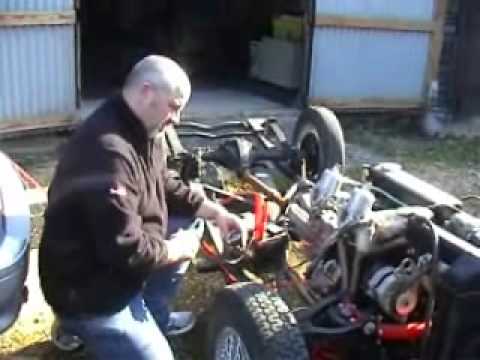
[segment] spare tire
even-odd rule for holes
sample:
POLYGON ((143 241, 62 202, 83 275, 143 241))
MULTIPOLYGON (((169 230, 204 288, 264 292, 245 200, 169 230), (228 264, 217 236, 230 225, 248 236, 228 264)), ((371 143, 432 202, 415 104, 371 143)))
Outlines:
POLYGON ((345 166, 345 145, 343 131, 339 122, 336 116, 330 109, 323 107, 309 107, 302 112, 299 117, 293 135, 293 146, 300 150, 306 164, 307 179, 318 179, 325 168, 330 168, 338 164, 341 169, 345 166))
POLYGON ((309 357, 306 345, 295 318, 288 307, 278 295, 259 284, 251 283, 239 283, 224 288, 217 296, 211 311, 207 335, 207 358, 214 360, 227 360, 231 359, 246 360, 307 360, 309 357))

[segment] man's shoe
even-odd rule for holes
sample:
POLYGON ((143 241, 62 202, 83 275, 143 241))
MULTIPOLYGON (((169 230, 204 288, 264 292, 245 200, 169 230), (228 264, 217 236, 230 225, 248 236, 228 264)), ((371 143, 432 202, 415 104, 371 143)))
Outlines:
POLYGON ((56 318, 51 329, 51 340, 55 347, 62 351, 67 352, 72 352, 77 350, 83 346, 82 340, 77 336, 67 333, 60 324, 56 318))
POLYGON ((196 319, 195 315, 191 312, 172 312, 170 314, 169 321, 167 329, 167 336, 171 337, 180 335, 186 333, 192 329, 195 325, 196 319))

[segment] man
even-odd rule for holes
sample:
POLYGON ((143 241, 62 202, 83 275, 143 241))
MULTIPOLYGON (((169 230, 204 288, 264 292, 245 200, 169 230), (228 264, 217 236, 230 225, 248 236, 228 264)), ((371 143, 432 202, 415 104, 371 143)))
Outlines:
POLYGON ((158 135, 168 126, 178 123, 180 113, 189 99, 191 90, 189 79, 177 63, 163 56, 148 56, 136 65, 127 78, 122 93, 106 102, 78 129, 63 152, 49 190, 49 201, 45 216, 45 226, 40 248, 39 266, 42 289, 46 298, 66 331, 81 338, 88 350, 98 359, 138 359, 143 360, 174 359, 164 335, 170 332, 179 333, 192 326, 193 318, 185 313, 169 313, 168 305, 177 288, 184 262, 194 258, 199 246, 200 231, 193 228, 174 231, 196 216, 215 221, 224 235, 232 231, 241 231, 240 220, 222 207, 189 188, 166 168, 166 154, 158 135))

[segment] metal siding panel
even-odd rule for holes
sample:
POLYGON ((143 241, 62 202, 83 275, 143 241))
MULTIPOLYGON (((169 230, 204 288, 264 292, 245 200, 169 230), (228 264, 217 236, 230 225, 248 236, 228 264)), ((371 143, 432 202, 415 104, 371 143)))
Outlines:
POLYGON ((74 30, 73 26, 34 26, 36 27, 8 28, 0 28, 0 121, 68 114, 75 112, 75 87, 74 30))
POLYGON ((316 7, 317 15, 326 15, 349 16, 368 18, 390 18, 410 20, 433 20, 434 4, 435 0, 316 0, 316 7))
POLYGON ((429 43, 429 35, 425 33, 370 30, 323 28, 316 28, 314 34, 312 68, 310 88, 310 97, 316 98, 320 97, 338 100, 354 100, 371 98, 399 100, 404 99, 422 99, 423 84, 428 55, 429 43))
POLYGON ((73 10, 73 0, 0 0, 0 12, 19 11, 54 11, 73 10))

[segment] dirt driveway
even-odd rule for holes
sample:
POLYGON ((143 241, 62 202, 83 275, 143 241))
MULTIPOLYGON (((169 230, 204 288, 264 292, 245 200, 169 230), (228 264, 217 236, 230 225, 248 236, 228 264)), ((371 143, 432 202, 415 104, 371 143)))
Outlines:
MULTIPOLYGON (((369 127, 353 123, 346 123, 344 127, 347 143, 347 161, 349 174, 357 174, 361 164, 382 161, 394 161, 402 163, 406 169, 439 187, 460 197, 467 195, 478 195, 480 191, 480 139, 458 139, 426 140, 409 131, 408 127, 374 125, 369 127)), ((15 327, 0 337, 0 359, 36 359, 55 360, 88 359, 87 355, 80 353, 66 356, 55 351, 48 342, 52 316, 42 299, 40 293, 34 291, 31 295, 31 304, 22 311, 22 317, 15 327)), ((47 185, 52 175, 59 150, 66 140, 66 136, 49 136, 21 141, 4 141, 0 143, 0 149, 9 154, 43 183, 47 185)), ((216 289, 222 286, 221 278, 216 275, 199 275, 192 272, 188 276, 177 304, 181 309, 191 309, 200 315, 206 309, 216 289)), ((178 360, 201 359, 202 347, 203 322, 209 319, 204 317, 195 331, 182 339, 174 340, 172 344, 178 360)), ((33 235, 34 245, 37 244, 42 225, 41 217, 36 217, 34 221, 33 235)), ((470 202, 467 207, 472 212, 480 216, 480 203, 470 202)), ((32 281, 35 288, 35 272, 32 281)))

